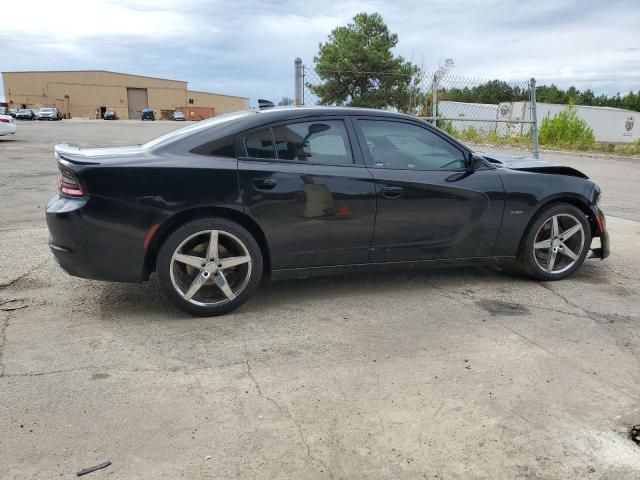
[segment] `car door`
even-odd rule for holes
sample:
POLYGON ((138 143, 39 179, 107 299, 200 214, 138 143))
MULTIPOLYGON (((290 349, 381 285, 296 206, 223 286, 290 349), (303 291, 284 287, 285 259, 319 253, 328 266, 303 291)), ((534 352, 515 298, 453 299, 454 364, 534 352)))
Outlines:
POLYGON ((256 220, 265 233, 270 249, 272 270, 367 263, 375 219, 376 193, 373 176, 364 164, 360 151, 352 147, 353 127, 342 117, 320 117, 294 121, 281 122, 252 130, 236 136, 236 150, 239 154, 238 169, 243 202, 247 213, 256 220))
POLYGON ((375 178, 377 202, 377 215, 370 259, 371 262, 416 261, 490 256, 501 221, 503 209, 503 186, 494 168, 488 164, 481 168, 470 172, 466 170, 469 153, 436 130, 420 122, 376 117, 362 117, 355 120, 358 136, 365 160, 375 178))

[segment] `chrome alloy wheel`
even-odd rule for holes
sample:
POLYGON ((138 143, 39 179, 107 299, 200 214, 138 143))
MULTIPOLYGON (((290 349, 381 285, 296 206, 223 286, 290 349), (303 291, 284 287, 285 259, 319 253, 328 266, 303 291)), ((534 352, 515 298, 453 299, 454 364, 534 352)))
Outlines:
POLYGON ((252 261, 248 249, 240 239, 233 234, 220 230, 206 230, 194 234, 185 239, 175 250, 171 258, 170 277, 174 288, 183 298, 193 304, 206 307, 225 304, 235 299, 246 287, 251 276, 252 261))
POLYGON ((558 274, 569 270, 580 258, 584 248, 585 234, 582 223, 575 217, 569 214, 558 214, 551 217, 541 226, 536 234, 533 247, 533 256, 539 268, 551 274, 558 274))

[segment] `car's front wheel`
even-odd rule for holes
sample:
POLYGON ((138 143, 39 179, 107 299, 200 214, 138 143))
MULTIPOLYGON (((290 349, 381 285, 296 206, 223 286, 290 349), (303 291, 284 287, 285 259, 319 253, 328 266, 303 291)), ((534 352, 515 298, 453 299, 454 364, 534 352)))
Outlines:
POLYGON ((262 276, 263 262, 260 248, 253 236, 244 228, 236 223, 222 218, 209 217, 192 221, 178 228, 166 240, 159 251, 156 268, 160 286, 171 301, 179 308, 191 314, 202 316, 213 316, 225 314, 237 308, 244 303, 259 284, 262 276))
POLYGON ((571 274, 581 266, 589 251, 591 242, 591 230, 587 216, 579 209, 572 205, 562 203, 549 206, 538 214, 528 229, 522 242, 518 257, 518 264, 523 272, 536 279, 546 281, 558 280, 566 277, 571 274))

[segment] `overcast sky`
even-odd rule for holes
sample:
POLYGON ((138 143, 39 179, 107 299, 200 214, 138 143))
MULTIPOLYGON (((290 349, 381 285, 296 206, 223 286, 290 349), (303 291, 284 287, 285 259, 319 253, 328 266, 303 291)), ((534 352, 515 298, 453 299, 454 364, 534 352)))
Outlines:
POLYGON ((283 96, 293 96, 293 59, 299 55, 306 64, 312 64, 320 42, 338 25, 346 25, 357 12, 380 12, 391 30, 399 35, 398 53, 433 71, 444 58, 454 58, 456 75, 484 78, 525 79, 535 75, 539 82, 593 89, 598 93, 614 93, 640 89, 640 0, 537 0, 528 2, 512 0, 386 0, 299 1, 295 0, 19 0, 3 6, 0 34, 0 67, 1 71, 99 69, 187 80, 191 89, 252 97, 252 105, 258 96, 278 101, 283 96))

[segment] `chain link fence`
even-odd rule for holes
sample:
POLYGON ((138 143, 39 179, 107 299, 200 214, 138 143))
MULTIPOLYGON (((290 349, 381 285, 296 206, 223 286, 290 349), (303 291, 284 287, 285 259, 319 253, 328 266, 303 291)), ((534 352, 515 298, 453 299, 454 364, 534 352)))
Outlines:
POLYGON ((426 120, 479 151, 506 151, 520 155, 539 156, 536 113, 535 80, 517 81, 486 80, 456 76, 442 69, 434 73, 414 72, 369 72, 356 70, 318 71, 295 59, 295 105, 328 105, 379 108, 411 114, 426 120))

